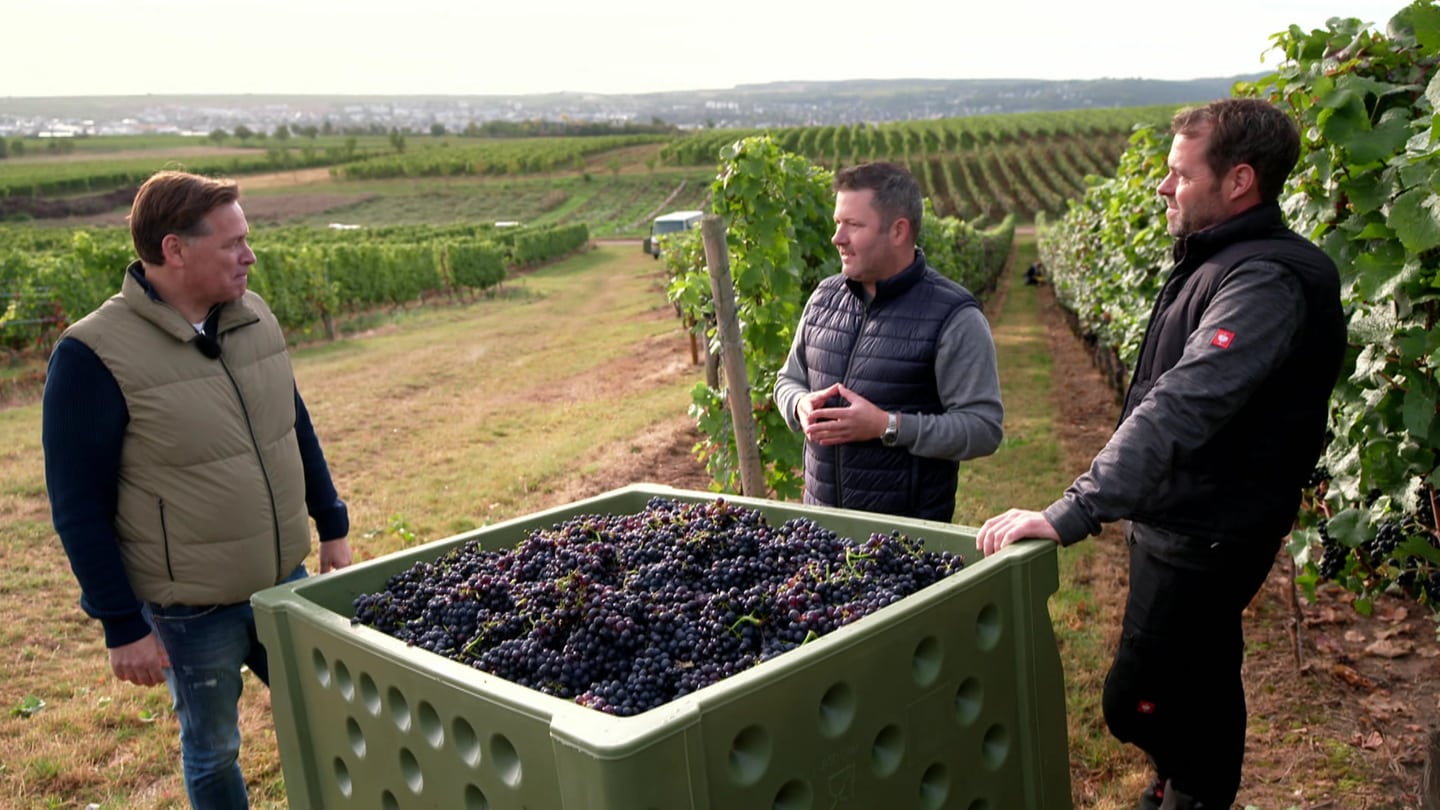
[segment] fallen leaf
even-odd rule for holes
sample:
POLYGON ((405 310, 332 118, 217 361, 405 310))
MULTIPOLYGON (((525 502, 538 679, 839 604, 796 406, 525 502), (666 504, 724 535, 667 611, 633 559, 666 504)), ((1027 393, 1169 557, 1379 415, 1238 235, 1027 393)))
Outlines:
POLYGON ((1370 714, 1378 716, 1391 715, 1413 715, 1413 710, 1409 704, 1395 698, 1386 690, 1381 690, 1375 693, 1362 697, 1358 703, 1370 714))
POLYGON ((1408 609, 1402 605, 1377 605, 1372 617, 1378 620, 1392 623, 1405 621, 1408 617, 1408 609))
POLYGON ((1376 686, 1375 682, 1347 665, 1335 663, 1331 667, 1331 674, 1351 686, 1366 690, 1373 690, 1376 686))
POLYGON ((1357 630, 1347 630, 1344 634, 1344 639, 1349 642, 1354 643, 1363 643, 1366 639, 1365 634, 1357 630))
POLYGON ((1317 611, 1315 615, 1307 616, 1304 622, 1308 625, 1331 624, 1336 624, 1341 622, 1342 616, 1341 612, 1332 607, 1324 606, 1317 611))
POLYGON ((1375 633, 1376 639, 1385 639, 1394 637, 1398 635, 1408 635, 1409 629, 1407 625, 1400 624, 1389 627, 1380 628, 1375 633))
POLYGON ((1369 655, 1392 659, 1406 656, 1414 652, 1414 644, 1408 640, 1393 641, 1386 639, 1381 639, 1367 646, 1363 651, 1369 655))
POLYGON ((1372 731, 1368 734, 1355 733, 1352 738, 1352 744, 1368 750, 1374 750, 1383 747, 1384 743, 1384 737, 1377 731, 1372 731))
POLYGON ((1315 636, 1314 644, 1317 651, 1331 653, 1339 652, 1341 648, 1330 636, 1324 635, 1315 636))

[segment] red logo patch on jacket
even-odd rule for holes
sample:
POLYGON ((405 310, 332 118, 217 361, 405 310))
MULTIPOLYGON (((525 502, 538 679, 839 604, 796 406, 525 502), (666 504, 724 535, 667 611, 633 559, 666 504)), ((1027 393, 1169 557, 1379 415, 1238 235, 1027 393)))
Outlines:
POLYGON ((1217 329, 1215 334, 1212 338, 1211 345, 1224 349, 1230 347, 1235 337, 1235 333, 1229 330, 1223 329, 1217 329))
POLYGON ((1145 700, 1139 700, 1137 707, 1137 712, 1146 715, 1150 715, 1154 713, 1156 709, 1155 703, 1145 700))

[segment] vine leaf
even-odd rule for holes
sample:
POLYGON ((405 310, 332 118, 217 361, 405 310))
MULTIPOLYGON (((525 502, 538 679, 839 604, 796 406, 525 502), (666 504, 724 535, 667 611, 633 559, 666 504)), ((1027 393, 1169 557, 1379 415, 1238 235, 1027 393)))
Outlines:
POLYGON ((1337 513, 1328 523, 1327 530, 1330 536, 1344 546, 1351 548, 1358 547, 1370 535, 1368 515, 1364 510, 1353 508, 1346 508, 1337 513))
POLYGON ((1408 251, 1419 253, 1440 246, 1440 196, 1426 188, 1415 188, 1401 194, 1394 203, 1390 220, 1400 241, 1408 251))

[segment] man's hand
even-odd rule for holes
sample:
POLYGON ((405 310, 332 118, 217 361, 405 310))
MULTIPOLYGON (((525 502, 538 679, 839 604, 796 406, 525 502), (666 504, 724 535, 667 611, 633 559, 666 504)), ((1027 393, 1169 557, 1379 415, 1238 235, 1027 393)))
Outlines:
POLYGON ((153 686, 165 682, 163 670, 170 667, 168 656, 157 634, 152 630, 150 634, 136 642, 109 649, 109 655, 113 673, 118 679, 141 686, 153 686))
POLYGON ((888 422, 887 413, 869 401, 840 384, 836 383, 822 390, 811 393, 801 398, 797 405, 797 415, 806 438, 821 445, 835 445, 876 439, 882 435, 888 422))
POLYGON ((1041 512, 1012 509, 1000 515, 992 517, 985 522, 977 535, 976 546, 985 556, 989 556, 1015 541, 1031 538, 1049 539, 1059 543, 1058 533, 1041 512))
POLYGON ((319 545, 319 565, 321 574, 347 567, 352 563, 352 553, 346 537, 322 541, 319 545))

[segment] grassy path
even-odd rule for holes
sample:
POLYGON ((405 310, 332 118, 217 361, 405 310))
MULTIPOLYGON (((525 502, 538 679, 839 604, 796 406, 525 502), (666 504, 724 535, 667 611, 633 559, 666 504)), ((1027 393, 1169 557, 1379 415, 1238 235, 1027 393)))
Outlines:
MULTIPOLYGON (((1058 420, 1063 418, 1061 397, 1070 395, 1056 389, 1056 359, 1035 287, 1022 284, 1023 271, 1034 259, 1034 236, 1020 235, 1009 278, 1005 278, 987 310, 995 343, 1005 409, 1005 439, 995 455, 962 464, 956 522, 975 526, 1010 507, 1041 509, 1060 495, 1088 461, 1088 456, 1069 446, 1058 420)), ((1113 594, 1097 596, 1092 586, 1105 549, 1089 541, 1060 552, 1061 588, 1050 600, 1050 610, 1066 674, 1066 696, 1072 784, 1076 807, 1097 810, 1127 808, 1141 788, 1145 773, 1137 769, 1137 757, 1107 735, 1100 705, 1100 694, 1110 655, 1110 619, 1099 616, 1113 594)))

